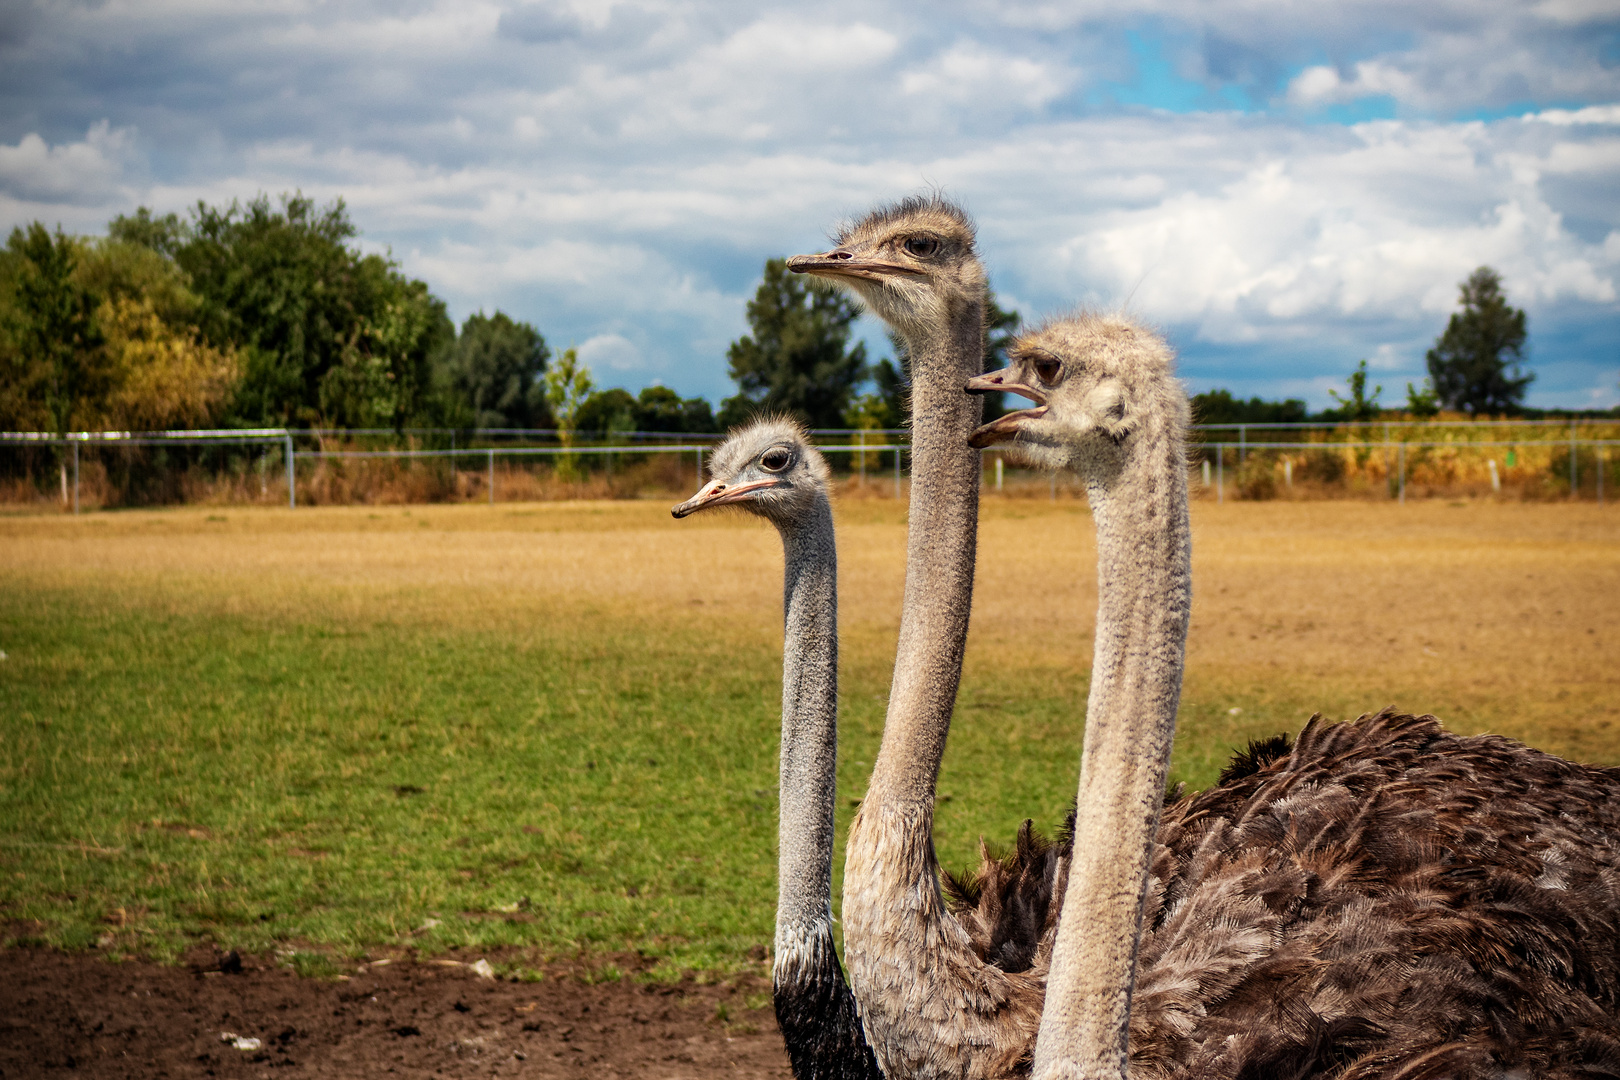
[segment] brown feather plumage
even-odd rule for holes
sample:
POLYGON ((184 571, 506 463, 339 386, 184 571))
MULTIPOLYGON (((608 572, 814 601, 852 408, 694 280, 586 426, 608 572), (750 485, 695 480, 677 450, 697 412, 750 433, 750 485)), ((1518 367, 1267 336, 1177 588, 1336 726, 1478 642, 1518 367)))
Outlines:
MULTIPOLYGON (((1572 764, 1504 738, 1448 734, 1435 718, 1384 711, 1339 725, 1314 716, 1295 740, 1269 739, 1236 756, 1217 786, 1166 804, 1156 840, 1131 1016, 1132 1077, 1337 1078, 1348 1080, 1620 1077, 1620 770, 1572 764)), ((986 849, 978 872, 947 883, 957 918, 984 961, 1044 979, 1068 857, 1068 840, 1043 842, 1025 822, 1013 850, 1002 856, 986 849)))

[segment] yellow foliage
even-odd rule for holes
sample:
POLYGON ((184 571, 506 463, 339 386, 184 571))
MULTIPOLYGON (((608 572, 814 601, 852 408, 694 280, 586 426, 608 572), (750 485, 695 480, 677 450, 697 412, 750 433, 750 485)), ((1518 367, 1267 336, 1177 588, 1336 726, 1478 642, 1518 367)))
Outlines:
POLYGON ((106 300, 97 313, 108 359, 115 371, 114 390, 107 396, 103 424, 129 429, 156 429, 207 426, 215 419, 240 371, 240 357, 235 351, 222 351, 200 341, 192 328, 167 324, 147 298, 123 297, 106 300))

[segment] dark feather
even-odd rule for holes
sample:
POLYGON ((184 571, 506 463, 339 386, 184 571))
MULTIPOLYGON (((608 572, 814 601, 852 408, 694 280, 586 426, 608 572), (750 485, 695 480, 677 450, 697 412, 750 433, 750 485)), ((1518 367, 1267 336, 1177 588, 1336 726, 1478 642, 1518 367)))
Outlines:
MULTIPOLYGON (((1313 716, 1293 742, 1282 736, 1253 743, 1233 759, 1214 788, 1166 803, 1153 856, 1131 1020, 1132 1076, 1368 1080, 1480 1080, 1511 1077, 1620 1079, 1620 769, 1577 765, 1496 736, 1457 737, 1435 719, 1384 711, 1339 725, 1313 716)), ((978 872, 950 884, 958 918, 987 962, 1046 964, 1071 840, 1042 844, 1025 825, 1013 852, 998 857, 987 849, 978 872)))

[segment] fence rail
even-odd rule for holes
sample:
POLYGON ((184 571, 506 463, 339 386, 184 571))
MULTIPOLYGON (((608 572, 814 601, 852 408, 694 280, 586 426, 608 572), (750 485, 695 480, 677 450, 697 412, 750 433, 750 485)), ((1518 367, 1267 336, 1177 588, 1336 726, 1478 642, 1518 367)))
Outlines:
MULTIPOLYGON (((1570 420, 1478 421, 1376 421, 1358 424, 1195 424, 1192 451, 1218 503, 1226 501, 1228 463, 1245 469, 1251 456, 1289 454, 1280 462, 1287 486, 1293 487, 1294 454, 1319 453, 1379 454, 1391 486, 1390 495, 1405 503, 1410 455, 1421 452, 1508 449, 1507 464, 1513 467, 1515 450, 1567 448, 1569 493, 1580 492, 1580 458, 1587 455, 1595 468, 1597 502, 1605 501, 1605 463, 1620 440, 1620 422, 1576 417, 1570 420), (1466 438, 1413 439, 1425 430, 1466 431, 1466 438), (1383 440, 1348 437, 1382 433, 1383 440), (1299 432, 1292 440, 1277 437, 1299 432)), ((616 434, 664 441, 502 446, 493 439, 549 440, 560 435, 553 429, 405 429, 407 435, 448 437, 450 447, 398 446, 380 448, 328 447, 332 442, 357 436, 397 438, 402 434, 391 429, 342 430, 263 428, 160 431, 47 432, 0 432, 0 447, 62 447, 62 502, 69 502, 69 468, 73 511, 79 513, 81 447, 209 447, 258 446, 280 450, 290 508, 298 504, 298 463, 353 459, 482 461, 489 502, 496 501, 496 459, 579 458, 693 454, 700 477, 704 455, 722 435, 648 432, 616 434), (468 435, 484 440, 484 445, 454 445, 468 435)), ((851 471, 866 480, 868 458, 875 455, 882 471, 892 453, 894 490, 899 497, 910 433, 904 429, 832 429, 815 429, 824 453, 850 455, 851 471)), ((985 451, 997 491, 1003 486, 1005 450, 998 447, 985 451)), ((1501 476, 1496 459, 1487 460, 1492 490, 1501 491, 1501 476)), ((260 460, 261 480, 269 457, 260 460)))

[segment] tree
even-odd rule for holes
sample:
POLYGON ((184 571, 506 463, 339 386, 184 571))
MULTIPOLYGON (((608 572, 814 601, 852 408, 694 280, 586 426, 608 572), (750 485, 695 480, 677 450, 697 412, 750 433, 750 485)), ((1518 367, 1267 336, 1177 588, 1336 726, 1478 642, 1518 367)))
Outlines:
POLYGON ((340 199, 322 209, 301 195, 282 196, 278 210, 262 195, 248 203, 216 208, 200 202, 184 224, 174 214, 159 218, 143 208, 110 224, 112 238, 171 255, 200 299, 198 323, 205 341, 219 348, 240 348, 244 369, 234 392, 233 420, 250 425, 319 421, 351 426, 391 426, 398 429, 429 405, 434 361, 454 340, 454 330, 440 302, 422 282, 406 278, 389 257, 362 254, 347 243, 357 234, 340 199))
POLYGON ((17 398, 10 411, 42 420, 58 435, 90 423, 93 403, 105 395, 113 382, 99 326, 95 322, 96 297, 75 275, 84 248, 81 242, 58 229, 54 235, 36 220, 26 228, 14 228, 7 243, 11 290, 7 335, 14 355, 7 381, 15 386, 6 396, 17 398))
POLYGON ((1488 266, 1480 266, 1460 286, 1461 311, 1451 315, 1446 329, 1426 355, 1431 384, 1441 404, 1476 416, 1481 414, 1517 412, 1534 374, 1520 371, 1527 334, 1525 312, 1508 305, 1501 291, 1501 277, 1488 266))
POLYGON ((1429 380, 1425 379, 1421 389, 1408 380, 1406 412, 1417 419, 1427 419, 1438 415, 1440 410, 1437 396, 1429 380))
POLYGON ((591 393, 581 404, 574 418, 574 431, 598 439, 604 439, 616 434, 637 430, 637 402, 635 397, 622 388, 612 388, 591 393))
POLYGON ((476 313, 467 318, 454 345, 446 354, 443 367, 448 392, 455 401, 471 410, 471 426, 486 428, 540 428, 553 426, 543 379, 550 353, 542 335, 529 323, 515 321, 498 310, 492 316, 476 313))
POLYGON ((1370 397, 1365 393, 1368 379, 1367 362, 1363 359, 1347 379, 1350 396, 1344 397, 1334 391, 1329 391, 1330 396, 1339 404, 1339 408, 1324 410, 1323 417, 1348 421, 1364 421, 1373 419, 1381 415, 1382 409, 1378 403, 1378 398, 1382 391, 1381 385, 1375 386, 1370 397))
POLYGON ((1308 404, 1302 399, 1286 399, 1282 401, 1266 401, 1257 396, 1246 401, 1235 397, 1227 389, 1216 389, 1203 393, 1193 395, 1191 399, 1193 420, 1197 423, 1215 425, 1273 423, 1297 423, 1305 421, 1308 415, 1308 404))
MULTIPOLYGON (((559 438, 565 449, 573 446, 576 427, 581 407, 594 390, 589 368, 579 363, 576 350, 569 347, 543 375, 546 398, 556 422, 559 438)), ((565 480, 574 479, 577 475, 573 457, 569 452, 559 455, 558 474, 565 480)))
POLYGON ((715 422, 709 402, 701 397, 683 399, 672 389, 659 385, 642 388, 636 400, 636 430, 654 432, 707 433, 715 431, 715 422))
POLYGON ((816 281, 788 273, 784 259, 769 259, 765 266, 764 279, 746 309, 752 333, 733 342, 728 351, 730 377, 738 384, 739 393, 722 404, 720 422, 727 426, 745 422, 750 415, 761 412, 790 414, 811 427, 839 427, 858 386, 868 375, 864 342, 848 348, 851 326, 860 314, 859 306, 842 292, 816 281))

